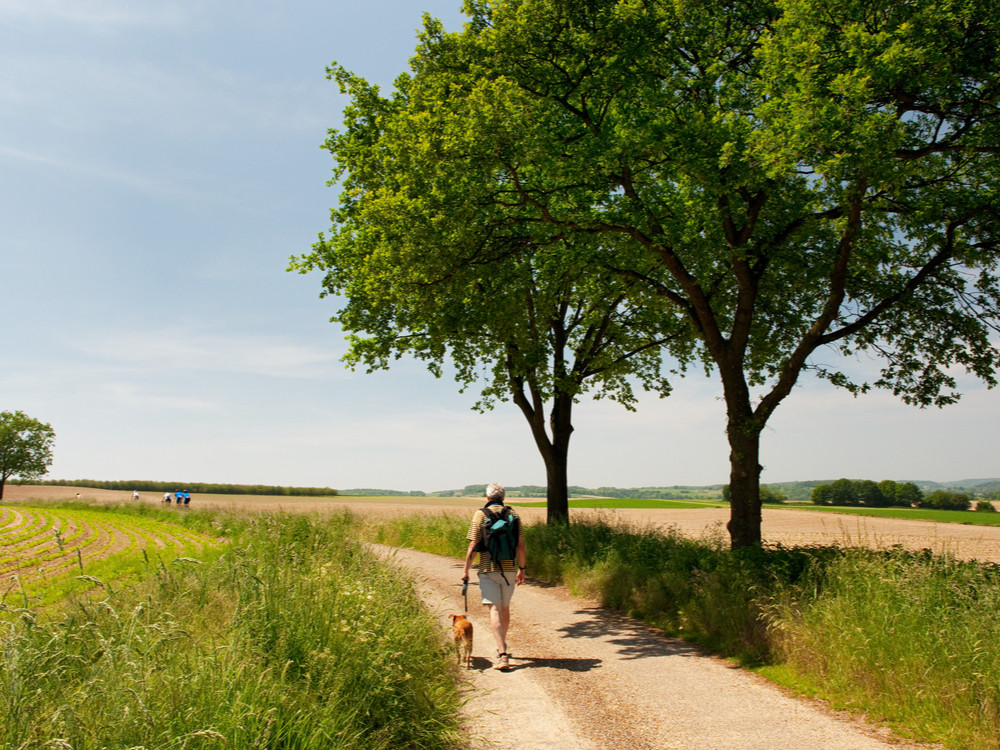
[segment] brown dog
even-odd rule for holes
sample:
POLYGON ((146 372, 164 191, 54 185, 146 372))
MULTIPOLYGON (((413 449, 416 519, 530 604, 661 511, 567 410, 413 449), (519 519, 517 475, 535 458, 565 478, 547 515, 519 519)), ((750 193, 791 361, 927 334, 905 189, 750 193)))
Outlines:
POLYGON ((472 664, 473 632, 473 624, 467 619, 466 615, 457 614, 453 614, 448 616, 452 620, 453 626, 453 635, 458 663, 462 663, 464 658, 466 668, 471 668, 472 664))

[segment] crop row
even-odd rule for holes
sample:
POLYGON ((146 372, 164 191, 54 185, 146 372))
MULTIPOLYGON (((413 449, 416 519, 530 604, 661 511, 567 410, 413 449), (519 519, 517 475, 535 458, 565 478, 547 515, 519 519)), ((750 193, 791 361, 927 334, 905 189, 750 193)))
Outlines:
POLYGON ((22 506, 0 507, 0 596, 18 586, 23 590, 26 581, 37 584, 74 574, 85 574, 87 564, 155 555, 162 561, 184 556, 198 556, 207 548, 217 548, 218 541, 199 533, 177 526, 146 518, 80 509, 45 509, 22 506))

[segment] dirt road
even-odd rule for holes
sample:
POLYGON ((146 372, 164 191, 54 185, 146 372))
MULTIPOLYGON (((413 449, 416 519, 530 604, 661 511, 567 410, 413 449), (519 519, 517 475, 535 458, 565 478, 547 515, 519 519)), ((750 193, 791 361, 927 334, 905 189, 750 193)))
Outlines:
MULTIPOLYGON (((772 684, 682 641, 665 638, 642 624, 600 608, 593 602, 570 596, 563 588, 529 582, 514 595, 509 643, 512 670, 502 673, 490 668, 495 649, 477 587, 469 585, 470 618, 476 627, 473 667, 468 674, 467 726, 473 750, 617 750, 624 748, 647 750, 875 750, 937 747, 903 742, 888 732, 831 712, 817 703, 790 697, 772 684)), ((461 563, 450 558, 384 547, 379 550, 409 571, 416 579, 425 600, 440 620, 442 629, 450 630, 447 614, 464 611, 460 591, 461 563)))

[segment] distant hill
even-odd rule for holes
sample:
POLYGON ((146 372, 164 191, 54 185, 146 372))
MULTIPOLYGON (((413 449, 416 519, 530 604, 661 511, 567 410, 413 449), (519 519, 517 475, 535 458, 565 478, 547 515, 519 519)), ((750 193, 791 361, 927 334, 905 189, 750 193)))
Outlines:
POLYGON ((990 478, 988 479, 965 479, 952 482, 937 483, 935 482, 914 482, 923 489, 927 490, 944 489, 969 492, 975 494, 984 494, 1000 491, 1000 479, 996 478, 990 478))

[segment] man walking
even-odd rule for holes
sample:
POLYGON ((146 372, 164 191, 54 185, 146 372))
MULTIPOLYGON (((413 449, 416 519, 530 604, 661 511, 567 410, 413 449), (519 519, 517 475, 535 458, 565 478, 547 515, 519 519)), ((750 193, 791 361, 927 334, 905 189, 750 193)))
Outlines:
POLYGON ((467 536, 469 541, 462 578, 467 583, 473 556, 479 552, 478 575, 483 605, 490 606, 490 622, 497 648, 497 657, 493 669, 508 670, 510 656, 506 639, 510 621, 510 603, 516 586, 524 583, 526 563, 526 551, 524 539, 520 532, 520 519, 512 509, 504 504, 505 488, 498 483, 491 483, 486 490, 487 501, 485 507, 477 510, 472 519, 467 536), (507 575, 512 573, 513 581, 507 575))

